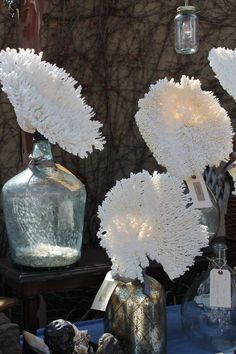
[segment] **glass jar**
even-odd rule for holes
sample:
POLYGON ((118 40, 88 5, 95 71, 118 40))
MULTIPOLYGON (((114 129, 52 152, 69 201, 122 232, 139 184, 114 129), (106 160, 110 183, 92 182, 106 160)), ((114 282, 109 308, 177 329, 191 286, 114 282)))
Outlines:
POLYGON ((200 277, 195 280, 188 290, 183 300, 181 308, 181 315, 183 327, 189 338, 198 346, 213 353, 220 352, 227 352, 236 348, 236 284, 234 275, 232 269, 227 265, 226 258, 226 246, 223 244, 214 244, 214 250, 216 255, 210 262, 208 270, 200 275, 200 277), (212 292, 211 283, 212 281, 211 272, 216 270, 220 277, 224 275, 223 271, 229 272, 229 276, 230 280, 229 285, 229 306, 212 306, 210 303, 210 289, 212 292))
POLYGON ((3 187, 2 192, 3 209, 11 253, 11 257, 14 263, 21 266, 36 268, 43 268, 66 267, 71 265, 79 259, 81 254, 82 237, 86 196, 85 186, 73 175, 61 166, 54 163, 49 142, 39 135, 35 137, 32 158, 27 169, 9 180, 3 187))
POLYGON ((150 281, 150 294, 149 296, 144 293, 143 287, 139 281, 133 281, 127 282, 119 281, 109 301, 105 314, 104 322, 105 332, 112 333, 119 341, 124 352, 131 354, 166 354, 166 313, 165 292, 161 284, 153 278, 149 277, 150 281))
POLYGON ((197 52, 199 44, 198 31, 198 19, 196 15, 196 8, 193 6, 181 6, 177 8, 177 14, 174 21, 175 23, 175 48, 177 53, 182 54, 192 54, 197 52))

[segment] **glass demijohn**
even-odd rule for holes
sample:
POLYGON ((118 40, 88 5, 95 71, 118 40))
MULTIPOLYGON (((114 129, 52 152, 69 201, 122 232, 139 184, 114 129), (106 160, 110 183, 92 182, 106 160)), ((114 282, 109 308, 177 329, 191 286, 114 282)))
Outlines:
POLYGON ((198 19, 196 13, 196 8, 193 6, 181 6, 177 8, 177 14, 174 21, 175 23, 175 48, 177 53, 182 54, 193 54, 197 52, 199 44, 198 33, 198 19))
POLYGON ((11 252, 11 256, 14 263, 18 265, 34 268, 43 268, 66 267, 71 265, 77 261, 80 257, 81 251, 86 195, 85 186, 73 175, 61 166, 54 164, 50 145, 48 141, 42 138, 35 138, 32 159, 28 168, 8 181, 4 186, 2 190, 2 195, 4 215, 11 252))
POLYGON ((182 323, 186 333, 190 339, 199 347, 213 353, 233 351, 236 347, 236 287, 235 278, 232 269, 227 265, 226 258, 226 245, 218 243, 214 245, 215 257, 211 259, 208 270, 195 280, 188 290, 183 300, 181 308, 181 313, 182 323), (223 303, 212 303, 214 298, 212 294, 215 285, 221 287, 217 294, 223 298, 223 303), (228 304, 224 304, 225 298, 228 298, 228 304), (226 278, 229 283, 222 283, 226 278), (224 292, 228 285, 228 293, 224 292), (216 274, 217 278, 212 277, 216 274))

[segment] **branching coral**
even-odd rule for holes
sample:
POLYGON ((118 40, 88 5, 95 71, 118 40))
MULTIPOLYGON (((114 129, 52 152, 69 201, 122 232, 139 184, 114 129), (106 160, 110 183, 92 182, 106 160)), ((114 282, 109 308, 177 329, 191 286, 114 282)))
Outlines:
POLYGON ((121 180, 107 193, 106 197, 98 211, 98 215, 101 221, 98 237, 101 239, 100 243, 106 250, 112 262, 112 275, 118 274, 123 277, 143 279, 142 270, 150 264, 148 258, 155 260, 161 264, 171 279, 178 277, 192 264, 196 255, 200 255, 200 249, 208 244, 208 234, 205 227, 199 225, 200 211, 191 206, 186 208, 190 200, 190 195, 183 192, 184 186, 178 179, 167 174, 159 174, 155 172, 152 177, 147 171, 136 174, 131 174, 130 178, 121 180))
POLYGON ((236 69, 236 49, 234 50, 227 49, 219 47, 220 48, 214 48, 210 50, 208 58, 210 65, 215 73, 220 83, 225 90, 236 100, 236 85, 235 81, 236 69))
POLYGON ((144 139, 157 161, 164 166, 165 166, 170 174, 184 180, 191 175, 202 173, 207 165, 219 165, 220 161, 227 157, 232 150, 232 131, 230 119, 227 113, 220 105, 217 99, 211 92, 203 91, 199 80, 190 79, 186 76, 182 76, 180 83, 175 83, 173 79, 169 81, 167 79, 159 80, 155 85, 151 85, 149 92, 143 98, 139 100, 139 109, 135 117, 137 124, 144 139))
POLYGON ((57 143, 64 149, 83 158, 95 148, 101 150, 103 147, 104 141, 99 131, 101 127, 101 123, 91 119, 94 114, 91 107, 87 106, 81 94, 81 87, 75 88, 77 82, 68 74, 63 69, 42 60, 42 53, 36 55, 33 50, 29 50, 19 49, 18 53, 15 49, 9 49, 0 51, 0 79, 3 91, 7 93, 10 101, 14 107, 17 117, 18 122, 22 129, 27 132, 33 132, 38 131, 42 134, 52 143, 57 143))

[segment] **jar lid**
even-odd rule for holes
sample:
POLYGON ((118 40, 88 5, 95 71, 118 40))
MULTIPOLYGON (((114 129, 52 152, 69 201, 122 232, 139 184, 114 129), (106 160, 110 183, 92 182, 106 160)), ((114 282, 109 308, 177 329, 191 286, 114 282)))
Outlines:
POLYGON ((196 11, 196 7, 194 6, 181 6, 177 8, 177 12, 179 13, 184 12, 194 12, 196 11))

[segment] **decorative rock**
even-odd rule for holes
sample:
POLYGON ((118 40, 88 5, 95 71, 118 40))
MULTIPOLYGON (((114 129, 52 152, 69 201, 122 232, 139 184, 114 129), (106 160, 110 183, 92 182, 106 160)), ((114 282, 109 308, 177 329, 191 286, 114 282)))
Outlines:
POLYGON ((98 343, 98 347, 97 354, 125 354, 123 350, 121 348, 119 342, 112 334, 108 333, 104 333, 100 338, 98 343))
POLYGON ((22 352, 21 347, 19 342, 20 338, 20 330, 18 325, 16 324, 10 323, 10 320, 2 313, 0 313, 0 354, 21 354, 22 352))
POLYGON ((75 335, 75 331, 72 324, 68 321, 66 321, 62 319, 58 319, 58 320, 53 321, 47 325, 44 331, 44 340, 51 352, 51 354, 72 354, 74 349, 74 345, 73 340, 75 335))

